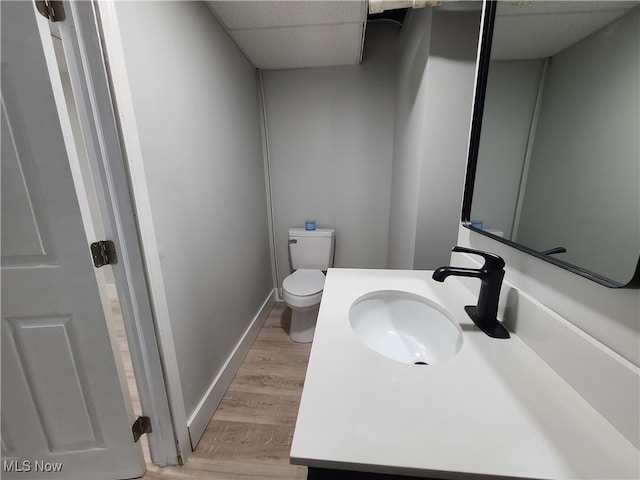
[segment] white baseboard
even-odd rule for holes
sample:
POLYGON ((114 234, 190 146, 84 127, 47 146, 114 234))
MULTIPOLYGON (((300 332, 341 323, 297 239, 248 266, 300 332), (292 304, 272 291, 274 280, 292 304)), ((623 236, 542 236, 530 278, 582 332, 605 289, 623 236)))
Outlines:
POLYGON ((230 355, 224 365, 187 421, 187 425, 192 449, 194 450, 235 375, 267 317, 276 300, 276 293, 275 288, 268 296, 230 355))

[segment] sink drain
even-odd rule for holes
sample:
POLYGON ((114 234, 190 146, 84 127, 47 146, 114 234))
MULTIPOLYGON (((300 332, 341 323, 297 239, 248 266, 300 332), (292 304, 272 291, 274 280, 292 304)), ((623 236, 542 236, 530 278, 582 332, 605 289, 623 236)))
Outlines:
POLYGON ((423 361, 418 361, 413 363, 416 365, 427 365, 429 364, 423 361))

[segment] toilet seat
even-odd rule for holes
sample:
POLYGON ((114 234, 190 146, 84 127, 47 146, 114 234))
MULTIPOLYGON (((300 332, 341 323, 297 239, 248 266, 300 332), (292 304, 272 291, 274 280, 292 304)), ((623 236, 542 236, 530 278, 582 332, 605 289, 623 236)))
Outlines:
POLYGON ((320 270, 308 269, 298 269, 283 280, 283 296, 286 303, 293 307, 301 308, 314 306, 320 302, 326 277, 320 270))
POLYGON ((293 295, 300 296, 306 296, 313 295, 322 291, 324 287, 324 283, 326 278, 324 274, 319 270, 311 269, 300 269, 287 276, 283 282, 283 288, 293 295))

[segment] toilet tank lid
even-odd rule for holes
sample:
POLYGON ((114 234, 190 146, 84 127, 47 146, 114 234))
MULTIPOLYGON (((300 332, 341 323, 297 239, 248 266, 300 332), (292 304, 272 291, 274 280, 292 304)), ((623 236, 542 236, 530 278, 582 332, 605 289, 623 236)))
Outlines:
POLYGON ((306 230, 303 228, 289 228, 289 236, 292 237, 335 237, 335 229, 326 229, 306 230))

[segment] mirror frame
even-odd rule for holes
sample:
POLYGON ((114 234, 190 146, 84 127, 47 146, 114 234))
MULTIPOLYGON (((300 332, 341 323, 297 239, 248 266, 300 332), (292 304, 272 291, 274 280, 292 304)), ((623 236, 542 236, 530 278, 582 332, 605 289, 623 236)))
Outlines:
POLYGON ((470 138, 463 201, 462 216, 461 220, 464 227, 559 267, 610 288, 640 288, 640 254, 632 278, 626 283, 621 283, 562 260, 542 253, 508 239, 494 235, 483 230, 473 227, 471 223, 471 209, 476 173, 487 82, 489 70, 492 40, 498 0, 484 0, 479 52, 470 138))

